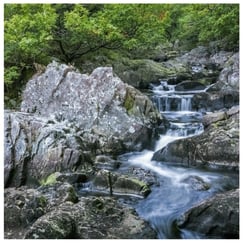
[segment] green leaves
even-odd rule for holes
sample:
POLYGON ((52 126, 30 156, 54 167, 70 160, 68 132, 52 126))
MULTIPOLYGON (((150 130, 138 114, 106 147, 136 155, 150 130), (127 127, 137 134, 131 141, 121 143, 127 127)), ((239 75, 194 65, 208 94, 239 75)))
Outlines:
POLYGON ((44 62, 48 57, 48 53, 45 52, 49 43, 52 38, 52 34, 51 30, 56 21, 56 14, 51 5, 47 4, 5 4, 4 38, 4 50, 5 72, 5 83, 10 84, 17 80, 21 74, 21 70, 30 66, 35 62, 44 62))
POLYGON ((189 45, 190 49, 193 45, 194 46, 202 44, 205 45, 212 41, 219 41, 227 43, 227 49, 233 48, 238 46, 239 42, 239 4, 189 4, 187 5, 183 5, 179 8, 177 10, 179 18, 178 18, 176 23, 178 27, 176 32, 174 32, 174 38, 178 38, 182 42, 189 45))
POLYGON ((74 4, 4 4, 4 53, 5 69, 6 73, 5 78, 5 82, 9 84, 19 77, 18 72, 22 72, 26 67, 30 67, 34 61, 44 64, 55 58, 67 63, 75 61, 80 63, 86 54, 91 53, 95 53, 100 50, 107 49, 111 49, 118 52, 124 52, 130 55, 137 56, 145 51, 148 52, 164 42, 173 42, 178 40, 188 49, 200 44, 207 44, 211 41, 218 40, 223 40, 231 48, 238 46, 239 38, 239 4, 74 4))

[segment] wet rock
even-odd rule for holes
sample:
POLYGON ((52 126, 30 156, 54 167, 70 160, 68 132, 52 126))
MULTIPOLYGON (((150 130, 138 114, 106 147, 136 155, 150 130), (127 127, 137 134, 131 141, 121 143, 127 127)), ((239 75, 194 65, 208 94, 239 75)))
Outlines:
POLYGON ((207 96, 204 95, 204 101, 200 98, 200 94, 196 95, 194 99, 195 108, 198 103, 205 103, 204 107, 209 107, 207 108, 208 112, 211 108, 211 111, 218 110, 224 108, 231 108, 231 107, 239 104, 239 52, 234 54, 228 55, 220 65, 224 68, 222 69, 216 81, 218 81, 207 89, 207 96))
POLYGON ((214 168, 222 168, 230 170, 239 170, 239 113, 234 112, 234 114, 230 116, 225 116, 224 120, 219 120, 210 124, 205 130, 202 134, 189 138, 177 140, 169 144, 165 147, 154 154, 153 159, 162 162, 180 164, 186 166, 204 166, 214 168))
POLYGON ((126 175, 122 175, 104 170, 100 170, 95 177, 93 183, 95 189, 106 191, 108 193, 129 194, 136 194, 144 197, 148 195, 151 191, 148 185, 144 182, 134 177, 126 175))
POLYGON ((142 181, 148 185, 148 186, 155 185, 159 185, 158 179, 156 173, 150 170, 148 170, 138 167, 131 167, 133 168, 129 168, 122 173, 126 174, 131 175, 131 176, 136 178, 141 181, 142 181))
POLYGON ((210 185, 204 181, 201 177, 197 176, 192 176, 194 175, 190 176, 186 178, 181 180, 182 183, 185 183, 189 185, 189 187, 193 189, 193 190, 200 191, 205 191, 209 189, 210 189, 210 185))
POLYGON ((133 210, 128 208, 125 208, 119 204, 112 198, 91 197, 87 198, 81 198, 79 203, 75 204, 68 202, 61 205, 54 210, 40 218, 34 223, 25 235, 25 238, 32 239, 152 239, 156 238, 155 232, 141 219, 139 219, 133 210))
POLYGON ((199 90, 203 90, 207 87, 205 86, 199 82, 193 81, 184 81, 175 86, 175 90, 178 91, 190 91, 199 90))
POLYGON ((184 230, 195 231, 202 234, 204 238, 215 239, 239 239, 239 189, 235 189, 237 190, 232 190, 225 193, 218 194, 211 198, 205 200, 199 204, 190 209, 177 220, 177 224, 179 228, 184 230))
POLYGON ((97 155, 95 159, 94 166, 99 169, 113 170, 118 169, 121 163, 118 161, 113 159, 109 156, 105 155, 97 155))
POLYGON ((226 92, 216 91, 214 92, 206 92, 195 94, 192 99, 192 109, 195 110, 205 112, 212 112, 220 110, 225 108, 228 109, 239 104, 239 91, 232 91, 226 92))
POLYGON ((56 177, 56 181, 59 182, 67 182, 71 184, 71 185, 80 184, 78 183, 83 183, 87 182, 89 176, 87 172, 87 174, 75 172, 73 173, 61 173, 56 177))

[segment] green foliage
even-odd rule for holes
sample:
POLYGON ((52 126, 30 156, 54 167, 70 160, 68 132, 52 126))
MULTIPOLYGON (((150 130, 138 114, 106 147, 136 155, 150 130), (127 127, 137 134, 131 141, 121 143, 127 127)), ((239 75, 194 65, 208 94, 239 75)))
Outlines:
POLYGON ((190 48, 194 47, 201 44, 206 45, 213 41, 219 41, 224 49, 233 50, 234 48, 238 48, 239 42, 239 4, 191 4, 187 5, 183 5, 174 9, 171 13, 171 18, 175 14, 180 17, 170 24, 168 28, 169 28, 173 25, 177 27, 172 33, 174 40, 178 39, 190 48))
POLYGON ((5 84, 9 84, 13 83, 20 77, 23 70, 30 68, 33 62, 48 62, 49 60, 46 50, 49 42, 52 38, 51 29, 56 20, 56 15, 54 10, 51 5, 45 4, 5 4, 4 39, 4 51, 5 73, 5 84))
POLYGON ((90 53, 94 56, 98 55, 105 50, 110 50, 127 55, 132 58, 140 57, 154 49, 159 45, 178 40, 180 44, 189 49, 200 44, 207 44, 211 41, 219 41, 224 43, 224 48, 231 50, 238 47, 239 43, 239 4, 4 4, 4 61, 5 69, 4 80, 5 86, 12 87, 21 80, 26 78, 26 74, 33 70, 33 62, 47 64, 54 58, 66 63, 76 62, 79 66, 90 53))
POLYGON ((56 183, 57 183, 57 182, 56 178, 61 174, 58 172, 56 172, 51 174, 46 178, 41 180, 40 183, 42 185, 52 185, 56 183))
POLYGON ((18 79, 18 78, 20 74, 20 69, 16 66, 12 66, 10 67, 6 69, 5 68, 4 77, 4 81, 7 86, 11 85, 12 84, 14 80, 18 79))

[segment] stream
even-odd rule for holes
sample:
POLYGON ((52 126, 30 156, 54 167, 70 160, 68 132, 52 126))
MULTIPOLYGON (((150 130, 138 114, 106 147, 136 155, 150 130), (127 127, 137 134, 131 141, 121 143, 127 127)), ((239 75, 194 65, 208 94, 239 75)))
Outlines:
POLYGON ((137 200, 133 205, 140 217, 149 222, 152 227, 157 233, 159 239, 189 239, 206 238, 198 233, 179 229, 176 225, 176 220, 191 207, 197 204, 201 201, 212 196, 217 193, 229 190, 238 187, 239 179, 237 174, 231 172, 182 167, 170 165, 160 162, 153 161, 152 158, 154 152, 164 147, 169 143, 177 139, 198 135, 203 132, 203 126, 201 122, 202 118, 202 113, 192 110, 191 104, 191 100, 194 94, 198 92, 203 92, 202 90, 192 91, 177 92, 174 85, 168 85, 166 81, 162 81, 160 85, 152 86, 152 99, 163 116, 169 121, 169 125, 166 131, 162 133, 153 150, 145 150, 141 152, 133 152, 122 155, 118 158, 123 162, 118 171, 124 172, 130 168, 142 168, 156 175, 157 183, 151 186, 152 192, 144 199, 137 200))

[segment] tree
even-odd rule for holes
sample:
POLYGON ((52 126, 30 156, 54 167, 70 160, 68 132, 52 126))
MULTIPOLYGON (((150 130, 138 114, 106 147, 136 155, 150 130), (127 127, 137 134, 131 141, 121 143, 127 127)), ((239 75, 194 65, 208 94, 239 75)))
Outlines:
MULTIPOLYGON (((162 24, 164 20, 161 17, 161 5, 129 4, 130 5, 124 4, 91 5, 84 5, 78 4, 68 9, 62 5, 61 11, 59 13, 58 22, 53 33, 54 38, 53 40, 57 45, 53 44, 58 48, 52 49, 52 54, 61 57, 61 60, 65 62, 71 62, 82 57, 88 53, 102 49, 119 50, 131 50, 144 48, 147 49, 156 45, 163 39, 163 31, 162 24)), ((60 5, 56 9, 60 10, 60 5)))
POLYGON ((33 62, 47 63, 49 59, 48 53, 46 52, 49 42, 52 38, 51 30, 55 23, 56 19, 56 14, 53 8, 48 4, 23 4, 19 5, 15 4, 5 4, 4 36, 4 50, 5 80, 5 84, 8 85, 12 83, 20 77, 22 72, 32 66, 33 62))
POLYGON ((177 20, 177 30, 174 34, 177 38, 181 40, 186 45, 188 45, 189 49, 198 45, 207 45, 213 41, 217 41, 221 42, 222 47, 227 50, 232 50, 238 47, 239 43, 239 4, 190 4, 188 5, 182 5, 180 11, 180 16, 177 20))

